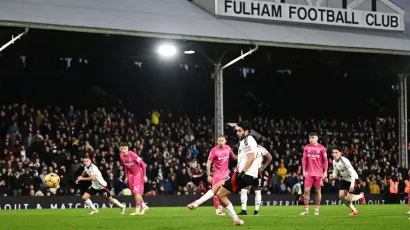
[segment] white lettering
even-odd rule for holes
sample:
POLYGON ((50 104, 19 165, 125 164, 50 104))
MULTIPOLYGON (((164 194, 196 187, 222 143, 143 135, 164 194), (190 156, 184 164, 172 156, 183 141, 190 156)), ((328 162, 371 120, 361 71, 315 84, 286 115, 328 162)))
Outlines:
POLYGON ((114 204, 113 203, 109 203, 110 208, 112 208, 114 204))
POLYGON ((65 207, 64 202, 61 206, 61 209, 65 209, 65 207))
POLYGON ((405 204, 405 200, 400 200, 400 204, 405 204))
POLYGON ((271 201, 270 203, 270 201, 266 201, 266 203, 267 205, 265 206, 270 206, 271 201))
POLYGON ((6 209, 11 210, 11 205, 10 204, 6 204, 5 206, 4 204, 4 210, 8 210, 6 209))
POLYGON ((326 205, 329 205, 329 200, 324 201, 326 202, 326 205))
POLYGON ((74 205, 72 203, 68 203, 70 209, 72 209, 72 205, 74 205))
POLYGON ((78 202, 75 206, 76 209, 80 206, 82 205, 79 203, 78 202))
POLYGON ((54 204, 50 204, 50 209, 57 209, 57 207, 58 209, 57 204, 52 205, 54 204))
POLYGON ((25 203, 24 205, 24 209, 28 209, 28 205, 30 205, 25 203))
POLYGON ((374 203, 371 199, 370 201, 369 199, 368 204, 373 204, 374 203))
POLYGON ((98 210, 99 206, 98 203, 94 203, 94 205, 98 210))
MULTIPOLYGON (((218 0, 215 13, 221 16, 241 18, 257 19, 279 21, 284 21, 300 23, 319 24, 338 26, 365 28, 385 30, 389 30, 404 31, 404 14, 401 12, 388 13, 378 12, 373 12, 369 9, 368 11, 353 9, 355 10, 348 9, 321 7, 311 6, 296 4, 276 2, 265 0, 218 0)), ((317 158, 321 157, 320 151, 318 154, 309 154, 308 158, 317 158)), ((317 153, 318 149, 314 148, 309 148, 310 152, 317 153)), ((131 163, 126 163, 126 167, 131 163)))
POLYGON ((285 204, 285 206, 289 206, 290 202, 289 204, 289 201, 286 201, 285 204))
POLYGON ((36 209, 42 209, 42 206, 39 204, 38 203, 36 209))
POLYGON ((336 205, 337 203, 337 201, 333 200, 331 201, 331 205, 336 205))
POLYGON ((101 207, 102 208, 106 208, 106 206, 104 202, 101 207))

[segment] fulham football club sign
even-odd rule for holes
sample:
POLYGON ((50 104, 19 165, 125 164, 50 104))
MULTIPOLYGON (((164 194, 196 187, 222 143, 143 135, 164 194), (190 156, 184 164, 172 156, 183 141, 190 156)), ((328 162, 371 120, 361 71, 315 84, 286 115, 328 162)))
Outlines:
POLYGON ((266 21, 279 21, 299 23, 318 24, 325 25, 374 29, 383 30, 404 31, 404 11, 389 0, 352 0, 354 1, 340 0, 272 0, 216 0, 215 13, 218 16, 234 18, 263 20, 266 21), (304 4, 294 4, 302 2, 304 4))

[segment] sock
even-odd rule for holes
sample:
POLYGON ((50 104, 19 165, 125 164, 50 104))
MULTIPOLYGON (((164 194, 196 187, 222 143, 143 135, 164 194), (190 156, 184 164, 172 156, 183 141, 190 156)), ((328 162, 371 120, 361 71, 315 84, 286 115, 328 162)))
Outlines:
POLYGON ((349 208, 353 211, 357 211, 355 207, 354 207, 352 202, 349 202, 349 208))
POLYGON ((351 201, 353 202, 358 200, 362 198, 362 195, 354 195, 351 201))
POLYGON ((235 221, 239 220, 239 219, 236 213, 235 212, 235 211, 232 204, 230 203, 226 208, 225 206, 226 210, 226 211, 233 219, 235 221))
POLYGON ((247 194, 248 190, 244 189, 241 189, 241 192, 240 197, 242 206, 242 210, 245 210, 246 212, 247 206, 247 198, 248 200, 247 194))
POLYGON ((215 194, 214 194, 212 190, 209 190, 208 192, 199 199, 195 201, 198 205, 198 206, 202 204, 213 197, 214 197, 215 194))
POLYGON ((94 205, 90 199, 89 199, 84 202, 94 211, 96 211, 97 210, 94 205))
POLYGON ((215 209, 221 209, 221 205, 218 197, 217 196, 213 196, 213 201, 215 209))
POLYGON ((320 207, 320 205, 316 205, 315 208, 315 212, 318 212, 320 207))
POLYGON ((261 194, 261 190, 256 190, 255 193, 255 211, 258 211, 260 207, 262 198, 261 194))
POLYGON ((345 206, 348 206, 346 207, 350 208, 349 205, 350 202, 348 201, 346 197, 342 198, 344 199, 340 199, 344 202, 345 206))
POLYGON ((126 206, 124 205, 118 201, 118 200, 113 198, 113 203, 117 206, 122 208, 126 206))
POLYGON ((307 204, 305 204, 305 211, 308 211, 309 205, 307 204))

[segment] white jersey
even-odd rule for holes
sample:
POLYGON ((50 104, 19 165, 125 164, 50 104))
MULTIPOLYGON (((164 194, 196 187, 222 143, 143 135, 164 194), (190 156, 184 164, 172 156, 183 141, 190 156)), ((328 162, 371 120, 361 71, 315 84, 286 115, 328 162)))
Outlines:
POLYGON ((95 176, 95 180, 93 180, 91 186, 95 189, 100 190, 107 186, 107 182, 104 180, 100 171, 96 165, 92 164, 87 168, 86 166, 85 171, 89 176, 95 176))
POLYGON ((338 161, 334 160, 333 161, 333 176, 336 177, 340 175, 341 179, 350 182, 354 185, 356 179, 358 179, 358 175, 351 164, 351 162, 346 158, 342 156, 341 156, 338 161))
POLYGON ((241 172, 245 166, 246 163, 248 159, 248 154, 250 153, 254 153, 255 157, 255 159, 252 164, 248 170, 245 174, 253 177, 256 178, 258 174, 258 151, 257 144, 254 138, 250 135, 248 135, 240 141, 240 143, 238 153, 238 164, 237 168, 238 172, 241 172))
POLYGON ((264 157, 268 151, 262 146, 260 145, 257 146, 258 151, 258 155, 256 159, 258 162, 258 168, 261 168, 262 166, 263 161, 264 157))

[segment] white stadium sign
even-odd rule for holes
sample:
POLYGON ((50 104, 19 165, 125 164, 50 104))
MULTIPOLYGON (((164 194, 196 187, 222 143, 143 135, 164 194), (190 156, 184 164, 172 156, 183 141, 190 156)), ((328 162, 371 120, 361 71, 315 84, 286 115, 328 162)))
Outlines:
MULTIPOLYGON (((348 9, 337 8, 333 8, 318 6, 311 4, 304 5, 283 3, 272 1, 246 0, 216 0, 215 14, 219 16, 249 19, 279 21, 299 23, 319 24, 326 25, 363 28, 385 30, 404 31, 404 11, 387 0, 378 0, 388 3, 390 7, 395 13, 389 13, 370 11, 365 11, 354 9, 358 4, 349 4, 348 9)), ((362 0, 356 0, 359 4, 365 2, 362 0)))

